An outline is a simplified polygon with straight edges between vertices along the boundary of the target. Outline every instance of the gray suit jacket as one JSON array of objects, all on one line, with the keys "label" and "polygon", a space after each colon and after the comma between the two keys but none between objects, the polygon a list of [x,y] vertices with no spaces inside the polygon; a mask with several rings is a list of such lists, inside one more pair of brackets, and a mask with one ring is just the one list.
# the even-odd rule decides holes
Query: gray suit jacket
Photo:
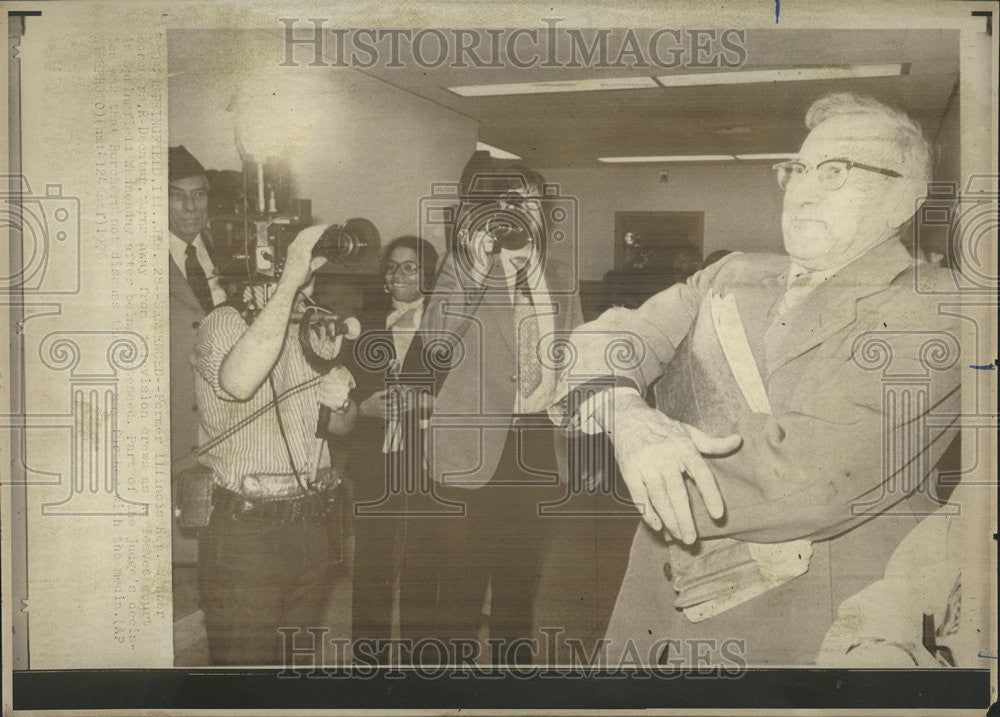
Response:
[{"label": "gray suit jacket", "polygon": [[169,269],[170,320],[170,370],[171,428],[171,463],[175,464],[188,455],[197,447],[199,418],[197,411],[191,354],[198,328],[205,314],[184,276],[171,259]]},{"label": "gray suit jacket", "polygon": [[[727,506],[722,520],[712,520],[698,495],[691,499],[700,538],[693,550],[670,544],[641,524],[607,635],[621,650],[628,639],[638,642],[642,659],[656,661],[667,638],[716,638],[712,662],[725,661],[724,640],[742,640],[744,656],[754,664],[801,664],[811,662],[841,600],[878,578],[898,541],[933,504],[916,487],[927,480],[955,432],[954,425],[926,420],[932,412],[945,417],[959,408],[958,332],[948,317],[939,315],[932,297],[914,292],[913,260],[896,240],[888,241],[838,272],[778,320],[776,312],[786,287],[789,258],[781,255],[735,254],[659,294],[635,311],[614,308],[581,329],[575,342],[580,359],[568,377],[610,373],[604,359],[610,340],[625,341],[636,353],[633,365],[613,372],[635,381],[642,391],[656,382],[657,405],[668,415],[720,436],[736,431],[744,438],[741,448],[729,456],[708,459]],[[675,606],[678,587],[721,592],[740,581],[740,566],[711,554],[734,543],[721,537],[766,544],[808,538],[815,550],[807,573],[702,623],[692,623]],[[719,340],[712,316],[712,294],[733,295],[773,413],[753,412],[740,391]],[[920,276],[937,271],[925,266]]]},{"label": "gray suit jacket", "polygon": [[[502,268],[495,261],[486,292],[464,283],[457,270],[455,253],[450,253],[444,261],[424,315],[425,345],[451,345],[455,359],[436,396],[432,419],[430,467],[435,481],[475,488],[490,481],[499,463],[513,418],[518,378],[518,340],[512,305],[505,289]],[[537,312],[551,313],[556,336],[565,336],[583,320],[574,279],[565,265],[549,260],[545,265],[545,278],[551,301],[550,306],[536,305]],[[565,455],[565,445],[556,445],[557,458]]]}]

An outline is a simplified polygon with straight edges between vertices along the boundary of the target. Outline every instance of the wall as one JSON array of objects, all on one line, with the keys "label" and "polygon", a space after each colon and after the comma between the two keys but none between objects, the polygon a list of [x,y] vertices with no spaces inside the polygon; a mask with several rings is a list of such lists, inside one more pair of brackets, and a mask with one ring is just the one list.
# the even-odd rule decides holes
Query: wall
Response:
[{"label": "wall", "polygon": [[[582,279],[597,280],[614,267],[614,215],[616,211],[704,211],[704,251],[706,255],[718,249],[753,251],[782,251],[780,224],[781,194],[773,178],[769,164],[745,164],[725,163],[716,165],[660,165],[653,167],[614,167],[591,169],[542,169],[547,181],[559,183],[561,194],[576,197],[579,205],[580,225],[580,266]],[[667,184],[660,184],[660,174],[663,170],[669,174]]]},{"label": "wall", "polygon": [[[376,223],[384,239],[420,230],[420,203],[433,182],[454,182],[474,148],[478,133],[475,121],[348,68],[278,67],[284,56],[279,33],[184,30],[171,32],[169,39],[169,144],[183,144],[209,169],[238,169],[241,165],[233,134],[237,122],[252,143],[277,146],[290,135],[293,141],[280,149],[287,155],[298,195],[312,200],[315,219],[331,222],[364,215]],[[548,181],[559,183],[563,194],[577,197],[580,214],[579,265],[582,279],[598,280],[613,267],[614,211],[703,211],[705,215],[705,254],[720,248],[748,250],[780,250],[780,196],[767,165],[682,165],[543,170]],[[422,232],[441,249],[445,245],[442,233],[425,225]],[[661,170],[670,173],[667,185],[658,181]]]},{"label": "wall", "polygon": [[[420,200],[429,193],[432,182],[456,181],[475,146],[478,133],[477,122],[350,69],[299,67],[278,67],[284,56],[280,36],[266,32],[172,31],[169,38],[169,143],[185,145],[208,169],[239,169],[241,164],[233,134],[237,120],[253,144],[277,146],[290,137],[291,141],[280,149],[286,153],[298,196],[311,199],[316,220],[335,223],[356,216],[368,217],[378,226],[384,240],[419,232]],[[441,249],[444,245],[443,232],[432,230],[423,233]]]}]

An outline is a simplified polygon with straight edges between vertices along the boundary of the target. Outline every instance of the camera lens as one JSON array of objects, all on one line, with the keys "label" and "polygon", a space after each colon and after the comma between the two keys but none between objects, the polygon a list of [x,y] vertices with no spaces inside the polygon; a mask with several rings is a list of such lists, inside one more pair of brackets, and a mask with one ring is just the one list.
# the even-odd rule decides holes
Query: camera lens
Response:
[{"label": "camera lens", "polygon": [[525,246],[531,240],[531,234],[528,227],[521,221],[507,214],[491,218],[487,223],[487,232],[504,248],[510,250],[516,250]]},{"label": "camera lens", "polygon": [[343,225],[330,225],[321,236],[314,247],[313,256],[322,256],[331,261],[346,262],[352,262],[357,261],[364,257],[371,246],[377,248],[379,241],[379,234],[374,224],[364,218],[356,218],[350,220]]}]

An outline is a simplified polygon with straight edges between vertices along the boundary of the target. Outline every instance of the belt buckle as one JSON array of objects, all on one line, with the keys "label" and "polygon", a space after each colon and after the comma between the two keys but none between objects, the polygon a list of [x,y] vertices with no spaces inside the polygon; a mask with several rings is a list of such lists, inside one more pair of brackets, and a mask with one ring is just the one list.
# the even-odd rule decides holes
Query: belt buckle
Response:
[{"label": "belt buckle", "polygon": [[256,512],[260,507],[256,502],[249,499],[241,498],[236,501],[236,512],[243,515],[250,515]]}]

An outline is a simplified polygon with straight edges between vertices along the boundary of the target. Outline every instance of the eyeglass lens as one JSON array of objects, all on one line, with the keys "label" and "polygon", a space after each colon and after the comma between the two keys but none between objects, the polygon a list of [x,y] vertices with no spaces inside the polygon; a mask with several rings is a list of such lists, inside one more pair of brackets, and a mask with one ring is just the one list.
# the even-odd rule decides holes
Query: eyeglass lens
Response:
[{"label": "eyeglass lens", "polygon": [[[838,160],[830,160],[820,164],[815,170],[817,180],[821,187],[828,191],[834,191],[841,188],[845,184],[850,167],[849,162]],[[802,178],[810,169],[803,164],[796,162],[781,163],[774,166],[777,180],[781,189],[785,191],[792,178]]]},{"label": "eyeglass lens", "polygon": [[403,263],[389,262],[385,265],[385,272],[388,274],[394,274],[397,270],[401,269],[404,275],[412,275],[417,273],[418,267],[417,263],[412,261],[401,262]]}]

